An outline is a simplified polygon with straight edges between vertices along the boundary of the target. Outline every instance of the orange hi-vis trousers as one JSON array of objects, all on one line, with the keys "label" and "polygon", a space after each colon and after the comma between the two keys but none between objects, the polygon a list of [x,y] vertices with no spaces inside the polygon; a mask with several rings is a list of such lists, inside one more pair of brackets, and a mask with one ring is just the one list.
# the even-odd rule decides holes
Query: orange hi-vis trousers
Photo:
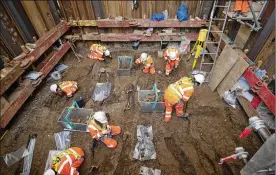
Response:
[{"label": "orange hi-vis trousers", "polygon": [[89,121],[88,124],[88,129],[93,139],[100,140],[108,147],[111,148],[116,148],[117,146],[117,141],[111,138],[113,135],[117,135],[121,133],[121,128],[119,126],[109,125],[110,129],[111,127],[111,131],[110,135],[103,134],[103,130],[92,121]]},{"label": "orange hi-vis trousers", "polygon": [[243,13],[247,13],[249,10],[249,5],[247,0],[236,0],[235,4],[234,11],[241,11]]}]

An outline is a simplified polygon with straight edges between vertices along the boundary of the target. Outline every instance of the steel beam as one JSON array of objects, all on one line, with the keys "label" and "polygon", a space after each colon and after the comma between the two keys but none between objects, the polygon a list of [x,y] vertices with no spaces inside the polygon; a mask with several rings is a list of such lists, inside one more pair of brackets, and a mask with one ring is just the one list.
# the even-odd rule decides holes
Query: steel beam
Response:
[{"label": "steel beam", "polygon": [[198,33],[189,33],[181,34],[177,33],[165,34],[153,34],[150,36],[146,36],[141,34],[123,33],[104,33],[100,34],[88,33],[88,34],[81,35],[83,34],[67,35],[65,37],[66,39],[85,40],[95,41],[110,42],[127,42],[136,41],[138,40],[144,42],[152,42],[171,41],[182,41],[182,37],[185,37],[192,41],[196,41],[198,37]]},{"label": "steel beam", "polygon": [[262,100],[274,115],[275,115],[275,95],[268,89],[267,84],[261,81],[255,74],[252,67],[248,67],[244,73],[243,72],[243,77],[245,78],[252,88],[252,91],[256,93]]},{"label": "steel beam", "polygon": [[148,28],[152,27],[157,28],[200,28],[207,25],[209,23],[208,22],[204,20],[196,21],[191,21],[191,20],[179,22],[178,20],[171,20],[157,21],[153,21],[149,19],[141,19],[125,20],[119,21],[112,19],[102,19],[98,20],[74,20],[70,21],[72,26],[89,26],[101,28],[129,28],[133,27],[144,28]]},{"label": "steel beam", "polygon": [[[61,37],[64,33],[68,31],[69,27],[66,23],[60,23],[60,24],[53,28],[44,35],[38,40],[35,43],[37,47],[36,47],[34,51],[30,52],[25,58],[26,59],[31,59],[32,62],[30,64],[34,62],[48,49],[52,46],[55,41]],[[24,70],[22,69],[16,73],[7,74],[4,78],[1,78],[0,82],[1,86],[0,90],[1,94],[2,95],[24,72]]]},{"label": "steel beam", "polygon": [[[1,128],[5,128],[10,121],[17,112],[32,93],[35,89],[37,87],[34,87],[29,79],[25,79],[21,84],[21,87],[18,88],[22,90],[16,90],[12,93],[8,99],[8,100],[10,104],[9,107],[3,112],[2,110],[1,113],[0,124]],[[43,77],[44,79],[51,70],[58,62],[70,48],[69,44],[65,43],[62,48],[58,51],[54,51],[54,54],[50,57],[45,59],[49,61],[43,63],[43,66],[38,66],[42,68],[36,71],[42,71],[43,73],[42,79]]]},{"label": "steel beam", "polygon": [[271,32],[275,26],[275,8],[274,10],[269,18],[269,19],[265,25],[262,31],[261,32],[260,36],[259,36],[257,41],[256,42],[250,50],[251,51],[247,54],[249,58],[253,61],[256,59],[258,54],[261,50],[264,44],[269,36]]}]

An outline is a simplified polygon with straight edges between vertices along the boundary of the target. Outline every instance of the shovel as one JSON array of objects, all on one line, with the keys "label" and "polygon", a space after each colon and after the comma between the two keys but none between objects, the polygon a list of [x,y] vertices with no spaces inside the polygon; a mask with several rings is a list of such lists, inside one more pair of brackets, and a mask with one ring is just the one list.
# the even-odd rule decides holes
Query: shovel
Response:
[{"label": "shovel", "polygon": [[189,113],[186,112],[188,103],[188,100],[185,104],[184,115],[178,118],[181,118],[185,120],[189,120]]}]

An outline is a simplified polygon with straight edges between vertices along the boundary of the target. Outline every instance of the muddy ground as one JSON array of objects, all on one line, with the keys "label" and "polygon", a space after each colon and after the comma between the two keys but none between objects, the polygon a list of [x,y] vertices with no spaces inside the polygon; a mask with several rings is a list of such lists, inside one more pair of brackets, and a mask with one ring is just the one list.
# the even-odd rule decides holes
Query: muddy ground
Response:
[{"label": "muddy ground", "polygon": [[[71,146],[83,147],[85,154],[85,160],[80,169],[80,174],[116,174],[120,175],[139,174],[139,167],[144,166],[161,170],[163,174],[169,175],[188,174],[198,174],[202,175],[209,174],[238,174],[243,166],[242,161],[236,160],[224,165],[218,165],[219,158],[233,154],[235,147],[241,146],[245,148],[251,156],[255,153],[262,143],[255,133],[243,140],[239,139],[239,133],[247,126],[247,117],[241,108],[234,109],[223,103],[217,93],[210,90],[208,86],[196,87],[194,96],[189,101],[187,110],[190,114],[190,120],[188,121],[174,117],[171,122],[165,123],[163,119],[164,113],[141,113],[136,91],[134,97],[134,103],[128,111],[124,112],[127,97],[123,88],[132,82],[136,90],[137,84],[142,89],[151,89],[155,81],[161,91],[169,85],[190,72],[191,62],[181,61],[180,67],[167,78],[164,74],[164,62],[162,58],[157,58],[157,52],[152,52],[160,47],[152,48],[144,46],[135,51],[128,46],[117,45],[111,48],[113,59],[107,63],[90,60],[86,58],[79,63],[70,51],[61,62],[70,67],[63,74],[62,80],[73,80],[78,82],[79,89],[74,97],[82,96],[87,103],[85,107],[91,107],[97,110],[104,110],[110,114],[110,123],[121,126],[123,133],[115,138],[118,142],[118,147],[113,150],[98,142],[93,159],[91,149],[92,139],[89,133],[77,132],[72,132],[71,139]],[[65,107],[72,105],[72,98],[62,97],[50,92],[49,87],[52,82],[44,82],[24,105],[9,125],[7,134],[1,141],[1,155],[14,151],[27,143],[29,134],[38,134],[31,171],[31,175],[42,175],[44,170],[49,151],[55,149],[54,133],[62,131],[62,127],[57,123],[57,119]],[[161,71],[154,76],[142,74],[142,66],[132,72],[132,76],[120,77],[116,75],[117,65],[117,55],[137,56],[145,50],[154,57],[156,72]],[[132,159],[133,152],[136,142],[136,125],[152,125],[153,129],[155,147],[157,154],[156,160],[142,161]],[[96,82],[105,82],[107,78],[113,84],[111,97],[102,104],[91,103],[90,99]],[[1,158],[0,174],[7,175],[21,173],[23,160],[8,168]],[[108,77],[104,75],[99,78],[97,74],[100,67],[109,68],[112,72]],[[99,166],[98,170],[89,173],[91,165]]]}]

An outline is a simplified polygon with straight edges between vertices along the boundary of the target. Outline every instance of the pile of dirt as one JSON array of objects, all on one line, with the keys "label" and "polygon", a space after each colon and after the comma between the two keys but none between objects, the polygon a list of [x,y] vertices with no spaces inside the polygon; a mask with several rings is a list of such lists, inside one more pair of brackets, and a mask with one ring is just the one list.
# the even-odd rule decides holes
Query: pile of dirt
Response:
[{"label": "pile of dirt", "polygon": [[[145,95],[141,100],[141,101],[146,102],[154,102],[156,98],[156,95],[154,94],[147,94],[149,95]],[[158,93],[158,97],[157,102],[164,102],[164,95],[162,94],[163,95],[159,94]]]}]

